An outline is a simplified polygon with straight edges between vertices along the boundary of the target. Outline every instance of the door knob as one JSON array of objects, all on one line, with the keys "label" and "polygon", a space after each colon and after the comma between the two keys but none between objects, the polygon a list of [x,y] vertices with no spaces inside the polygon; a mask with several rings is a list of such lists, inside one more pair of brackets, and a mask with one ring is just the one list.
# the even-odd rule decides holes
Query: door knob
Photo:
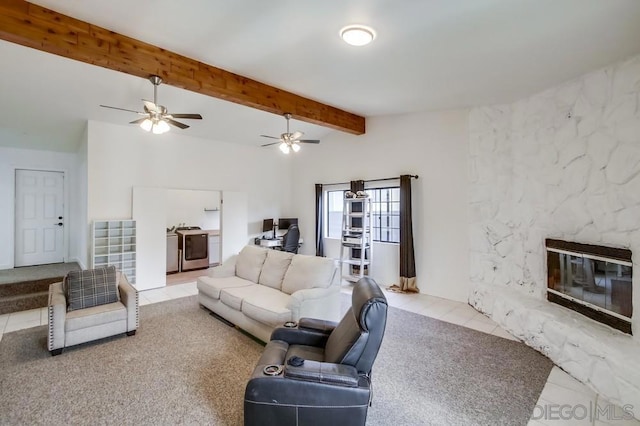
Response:
[{"label": "door knob", "polygon": [[60,222],[55,225],[59,226],[63,226],[63,224],[64,223]]}]

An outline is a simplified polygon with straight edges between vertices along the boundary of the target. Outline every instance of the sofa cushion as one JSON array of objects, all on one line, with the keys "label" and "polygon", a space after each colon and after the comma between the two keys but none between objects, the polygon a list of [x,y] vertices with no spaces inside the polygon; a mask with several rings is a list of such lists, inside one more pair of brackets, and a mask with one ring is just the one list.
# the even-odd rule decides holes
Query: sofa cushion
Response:
[{"label": "sofa cushion", "polygon": [[260,285],[257,284],[251,284],[253,285],[240,287],[222,289],[220,293],[220,301],[224,304],[236,310],[241,311],[242,303],[243,299],[252,291]]},{"label": "sofa cushion", "polygon": [[255,284],[247,280],[234,276],[221,278],[217,277],[202,276],[197,279],[197,289],[202,293],[214,299],[220,299],[220,292],[222,289],[248,286]]},{"label": "sofa cushion", "polygon": [[236,260],[236,271],[235,275],[250,281],[254,283],[258,283],[261,270],[267,256],[268,249],[247,245],[242,250],[239,254]]},{"label": "sofa cushion", "polygon": [[334,260],[323,257],[304,255],[298,255],[294,256],[288,269],[284,277],[282,285],[282,291],[288,294],[291,294],[299,290],[319,287],[326,288],[330,286],[332,282],[336,268]]},{"label": "sofa cushion", "polygon": [[253,292],[245,297],[242,304],[242,311],[246,316],[264,324],[275,327],[284,324],[285,322],[293,320],[291,311],[288,307],[291,297],[281,291],[264,286],[260,286],[260,290]]},{"label": "sofa cushion", "polygon": [[67,274],[64,281],[66,289],[67,303],[67,311],[71,311],[80,309],[84,309],[105,304],[113,303],[118,301],[117,276],[115,266],[106,267],[81,271],[72,271]]},{"label": "sofa cushion", "polygon": [[258,283],[279,290],[281,289],[283,279],[294,255],[295,254],[277,250],[269,250],[265,261],[262,267]]},{"label": "sofa cushion", "polygon": [[67,313],[64,326],[66,332],[72,331],[114,322],[122,320],[127,321],[127,311],[125,306],[121,302],[116,302],[73,311]]},{"label": "sofa cushion", "polygon": [[275,326],[280,325],[287,321],[291,320],[291,311],[286,307],[292,297],[278,290],[265,286],[256,284],[252,286],[232,288],[222,290],[220,300],[226,305],[235,309],[240,310],[248,317],[265,324]]}]

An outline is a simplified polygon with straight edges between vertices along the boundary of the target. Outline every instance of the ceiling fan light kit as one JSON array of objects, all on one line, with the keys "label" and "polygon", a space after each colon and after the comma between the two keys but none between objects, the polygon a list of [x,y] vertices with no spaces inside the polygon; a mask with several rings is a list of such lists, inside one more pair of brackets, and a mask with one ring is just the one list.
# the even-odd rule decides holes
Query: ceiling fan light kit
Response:
[{"label": "ceiling fan light kit", "polygon": [[279,149],[285,154],[289,154],[292,150],[295,154],[301,150],[300,143],[307,143],[318,144],[320,140],[304,140],[300,139],[305,133],[298,131],[291,133],[289,127],[289,121],[292,116],[290,113],[285,113],[284,116],[287,121],[287,130],[278,137],[266,135],[259,135],[262,137],[279,140],[279,141],[261,145],[263,147],[279,144]]},{"label": "ceiling fan light kit", "polygon": [[153,75],[148,78],[154,87],[154,95],[153,102],[143,100],[143,104],[144,112],[103,105],[99,105],[102,107],[136,113],[145,117],[130,122],[130,124],[138,124],[144,130],[156,134],[162,134],[168,132],[172,125],[181,129],[185,129],[190,126],[175,120],[176,118],[185,119],[202,119],[201,114],[170,114],[165,106],[158,104],[157,99],[157,88],[163,82],[159,76]]},{"label": "ceiling fan light kit", "polygon": [[162,120],[156,120],[154,121],[148,118],[141,123],[140,122],[140,127],[147,132],[151,132],[155,134],[162,134],[167,132],[170,130],[170,126],[166,122]]}]

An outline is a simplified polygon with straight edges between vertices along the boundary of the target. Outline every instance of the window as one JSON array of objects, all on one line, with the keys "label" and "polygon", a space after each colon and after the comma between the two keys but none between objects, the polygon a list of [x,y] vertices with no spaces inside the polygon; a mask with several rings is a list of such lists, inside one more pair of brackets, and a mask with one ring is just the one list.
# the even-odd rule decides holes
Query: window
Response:
[{"label": "window", "polygon": [[339,239],[341,238],[342,222],[343,202],[345,190],[335,190],[333,191],[327,191],[326,195],[327,209],[327,237]]},{"label": "window", "polygon": [[370,189],[366,191],[372,199],[371,204],[373,224],[373,241],[399,243],[400,239],[399,237],[400,193],[399,187]]},{"label": "window", "polygon": [[[373,226],[373,241],[382,242],[399,243],[399,232],[400,194],[399,187],[389,187],[385,188],[366,189],[371,199],[371,203]],[[333,190],[326,192],[327,220],[327,238],[341,238],[342,222],[343,201],[345,190]]]}]

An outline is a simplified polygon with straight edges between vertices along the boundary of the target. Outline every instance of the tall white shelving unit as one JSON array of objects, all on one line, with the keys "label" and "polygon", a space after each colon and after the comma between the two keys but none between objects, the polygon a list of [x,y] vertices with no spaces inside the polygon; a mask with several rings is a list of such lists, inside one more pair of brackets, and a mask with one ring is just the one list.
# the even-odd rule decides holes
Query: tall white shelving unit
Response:
[{"label": "tall white shelving unit", "polygon": [[340,270],[343,279],[352,282],[356,282],[366,274],[372,260],[372,233],[371,200],[368,198],[345,198],[343,206],[342,231],[340,257]]},{"label": "tall white shelving unit", "polygon": [[136,280],[136,220],[106,220],[104,221],[94,221],[92,230],[93,250],[93,254],[92,258],[93,268],[112,265],[125,274],[131,284],[135,284]]}]

